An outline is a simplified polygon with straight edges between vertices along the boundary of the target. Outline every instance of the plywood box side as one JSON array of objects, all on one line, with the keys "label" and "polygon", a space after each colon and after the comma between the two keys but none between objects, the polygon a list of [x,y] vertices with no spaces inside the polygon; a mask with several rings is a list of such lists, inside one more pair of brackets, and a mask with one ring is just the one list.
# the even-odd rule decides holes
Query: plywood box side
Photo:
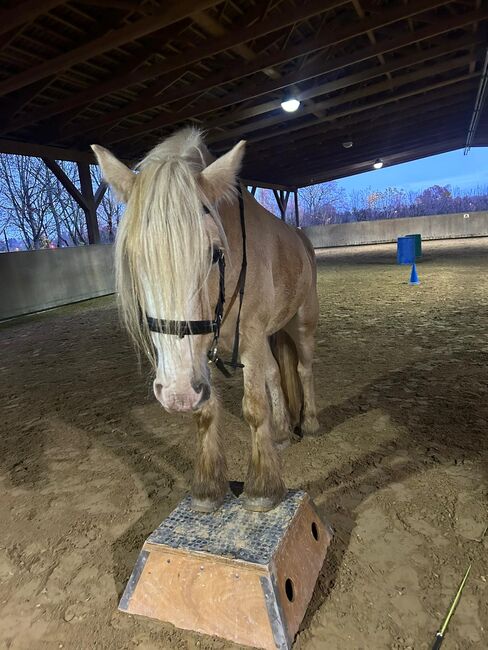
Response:
[{"label": "plywood box side", "polygon": [[266,572],[259,565],[255,569],[243,564],[215,561],[214,557],[186,553],[168,552],[160,548],[149,553],[143,569],[125,611],[171,623],[177,627],[224,638],[240,644],[271,650],[276,648],[268,614],[267,606],[260,579]]},{"label": "plywood box side", "polygon": [[271,571],[276,584],[276,590],[283,614],[288,638],[293,639],[298,630],[312,596],[316,581],[323,564],[331,539],[331,535],[316,512],[312,501],[307,497],[302,503],[291,523],[275,555]]}]

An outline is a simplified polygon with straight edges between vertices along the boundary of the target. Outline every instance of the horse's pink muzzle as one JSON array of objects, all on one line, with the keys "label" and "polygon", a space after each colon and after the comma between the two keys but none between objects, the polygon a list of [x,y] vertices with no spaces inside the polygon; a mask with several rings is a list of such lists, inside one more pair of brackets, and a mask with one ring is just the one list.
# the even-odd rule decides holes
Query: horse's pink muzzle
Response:
[{"label": "horse's pink muzzle", "polygon": [[193,383],[184,390],[178,389],[171,385],[166,387],[155,380],[153,386],[155,397],[168,412],[188,412],[198,410],[210,398],[210,386],[206,383]]}]

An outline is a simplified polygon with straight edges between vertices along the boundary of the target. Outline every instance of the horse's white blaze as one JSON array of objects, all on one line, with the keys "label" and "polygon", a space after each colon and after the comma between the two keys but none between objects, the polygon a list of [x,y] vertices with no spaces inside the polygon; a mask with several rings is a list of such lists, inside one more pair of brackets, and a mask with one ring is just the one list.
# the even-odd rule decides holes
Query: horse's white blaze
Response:
[{"label": "horse's white blaze", "polygon": [[[187,336],[182,339],[176,336],[162,333],[150,332],[157,359],[155,382],[176,392],[183,392],[192,390],[192,383],[198,383],[203,375],[203,365],[199,353],[195,351],[195,337]],[[143,278],[143,288],[146,304],[147,315],[153,318],[161,320],[177,320],[176,315],[164,311],[164,307],[158,304],[147,278]],[[189,301],[189,310],[190,320],[201,320],[201,312],[198,308],[198,302],[194,299]]]}]

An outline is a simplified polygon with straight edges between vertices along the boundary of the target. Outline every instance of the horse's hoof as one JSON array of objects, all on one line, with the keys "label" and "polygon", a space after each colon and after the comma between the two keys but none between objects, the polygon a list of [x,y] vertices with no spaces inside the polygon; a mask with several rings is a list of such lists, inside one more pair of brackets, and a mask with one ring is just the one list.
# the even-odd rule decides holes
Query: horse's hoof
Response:
[{"label": "horse's hoof", "polygon": [[267,512],[275,508],[283,499],[275,499],[268,497],[248,497],[244,495],[241,498],[242,503],[242,507],[246,510],[254,512]]},{"label": "horse's hoof", "polygon": [[201,513],[208,514],[214,512],[219,509],[225,499],[223,498],[219,500],[205,499],[193,497],[191,499],[191,509],[196,512]]},{"label": "horse's hoof", "polygon": [[301,426],[301,431],[303,436],[314,436],[318,435],[320,426],[317,417],[312,417],[310,418],[305,418]]},{"label": "horse's hoof", "polygon": [[275,447],[276,447],[278,451],[282,451],[288,448],[291,444],[291,438],[289,437],[281,440],[275,441]]}]

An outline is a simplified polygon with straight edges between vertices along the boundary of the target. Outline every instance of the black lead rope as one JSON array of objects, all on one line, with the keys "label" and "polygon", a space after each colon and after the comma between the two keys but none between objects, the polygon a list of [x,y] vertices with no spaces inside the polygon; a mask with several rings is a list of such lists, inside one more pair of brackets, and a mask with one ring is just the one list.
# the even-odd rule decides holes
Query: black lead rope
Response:
[{"label": "black lead rope", "polygon": [[[241,312],[244,295],[247,266],[247,251],[244,206],[241,185],[237,186],[242,240],[242,263],[237,285],[239,296],[239,305],[231,360],[227,362],[222,360],[218,354],[218,346],[224,314],[225,294],[225,258],[222,250],[215,250],[213,260],[219,264],[219,294],[215,312],[215,317],[213,321],[180,321],[157,319],[146,315],[146,320],[149,330],[153,332],[174,335],[183,338],[188,335],[207,334],[213,333],[214,335],[211,346],[207,354],[209,362],[214,364],[226,377],[231,377],[231,373],[227,369],[226,365],[234,369],[245,367],[238,362],[240,331],[240,322]],[[208,207],[204,206],[205,213],[209,213]]]},{"label": "black lead rope", "polygon": [[241,268],[238,280],[239,296],[239,303],[234,340],[234,344],[231,361],[228,365],[229,365],[235,369],[238,367],[243,369],[243,365],[237,363],[239,353],[240,331],[240,320],[244,294],[247,269],[247,249],[246,232],[244,210],[244,205],[241,187],[239,183],[238,188],[238,195],[240,219],[242,239],[242,259]]}]

